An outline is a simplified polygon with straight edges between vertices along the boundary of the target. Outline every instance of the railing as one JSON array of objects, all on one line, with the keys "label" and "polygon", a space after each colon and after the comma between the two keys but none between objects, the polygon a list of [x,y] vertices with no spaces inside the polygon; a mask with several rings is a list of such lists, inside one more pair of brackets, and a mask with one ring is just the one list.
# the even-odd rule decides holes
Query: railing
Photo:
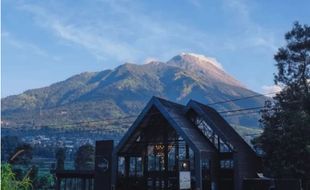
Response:
[{"label": "railing", "polygon": [[85,171],[65,170],[56,170],[55,172],[57,180],[56,181],[56,190],[93,190],[94,188],[94,171]]}]

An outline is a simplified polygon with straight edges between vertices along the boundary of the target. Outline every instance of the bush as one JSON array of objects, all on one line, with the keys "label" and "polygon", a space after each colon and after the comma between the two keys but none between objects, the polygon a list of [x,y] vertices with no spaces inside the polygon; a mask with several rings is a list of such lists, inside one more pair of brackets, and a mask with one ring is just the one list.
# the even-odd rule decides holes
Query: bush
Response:
[{"label": "bush", "polygon": [[27,175],[21,180],[17,180],[15,177],[15,175],[12,170],[12,168],[10,164],[2,164],[1,169],[1,189],[4,190],[27,190],[32,188],[32,186],[31,181]]}]

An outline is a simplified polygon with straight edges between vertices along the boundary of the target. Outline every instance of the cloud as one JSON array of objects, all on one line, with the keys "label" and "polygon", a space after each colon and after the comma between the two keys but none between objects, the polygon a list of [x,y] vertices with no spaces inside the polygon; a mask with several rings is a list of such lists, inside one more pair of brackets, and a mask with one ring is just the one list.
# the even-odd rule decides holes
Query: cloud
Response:
[{"label": "cloud", "polygon": [[222,0],[225,11],[232,14],[231,20],[234,20],[234,24],[239,26],[241,30],[240,36],[235,38],[236,39],[230,42],[231,43],[226,43],[225,46],[233,50],[239,47],[245,49],[250,47],[259,48],[259,47],[267,49],[269,51],[275,52],[279,46],[279,45],[276,41],[275,35],[253,20],[251,16],[251,7],[247,4],[251,3],[249,1],[241,0]]},{"label": "cloud", "polygon": [[215,58],[211,57],[207,57],[205,58],[209,59],[212,64],[214,64],[214,65],[222,70],[224,70],[224,68],[222,64]]},{"label": "cloud", "polygon": [[24,51],[30,52],[37,55],[42,56],[48,56],[48,53],[42,48],[32,43],[24,41],[18,39],[8,32],[5,31],[1,34],[2,38],[2,43],[6,43],[11,46],[17,49]]},{"label": "cloud", "polygon": [[189,55],[197,58],[201,60],[202,61],[207,62],[212,64],[218,68],[222,70],[224,70],[223,66],[216,58],[212,57],[208,57],[204,55],[194,53],[190,53],[182,52],[181,55]]},{"label": "cloud", "polygon": [[114,40],[107,35],[106,36],[100,35],[100,33],[96,30],[96,26],[92,27],[87,26],[83,27],[79,26],[79,24],[67,22],[44,8],[36,5],[31,5],[25,4],[19,8],[26,10],[34,15],[36,22],[43,27],[49,29],[57,36],[61,39],[65,40],[72,43],[79,45],[87,49],[100,60],[105,60],[107,56],[111,56],[115,57],[119,61],[123,61],[132,60],[137,53],[135,49],[133,49],[127,44],[118,40]]},{"label": "cloud", "polygon": [[59,23],[53,23],[52,27],[58,36],[64,39],[80,45],[85,48],[91,51],[98,59],[105,60],[105,55],[116,57],[120,61],[127,61],[133,59],[137,52],[129,47],[128,44],[118,41],[114,41],[95,34],[90,33],[82,29],[80,29],[74,26],[66,25]]},{"label": "cloud", "polygon": [[276,96],[274,95],[282,90],[282,87],[278,85],[265,85],[263,86],[262,87],[263,94],[264,94],[269,97],[271,97]]},{"label": "cloud", "polygon": [[193,51],[208,52],[216,43],[206,34],[196,29],[188,27],[176,22],[170,22],[162,18],[154,18],[146,14],[135,4],[132,5],[125,1],[99,1],[101,2],[96,6],[100,8],[104,7],[106,11],[98,10],[93,10],[95,18],[84,18],[76,12],[72,13],[62,12],[59,7],[58,10],[48,9],[42,6],[30,4],[24,4],[20,6],[20,10],[26,11],[31,13],[35,21],[41,26],[49,30],[53,33],[60,39],[81,46],[93,54],[98,60],[104,60],[107,58],[113,58],[120,62],[138,62],[142,63],[147,56],[155,54],[159,56],[156,59],[165,60],[182,51]]},{"label": "cloud", "polygon": [[261,47],[265,47],[273,51],[274,53],[278,48],[276,44],[275,46],[275,39],[273,37],[267,36],[261,37],[263,36],[254,36],[250,41],[253,45],[254,46]]},{"label": "cloud", "polygon": [[28,55],[32,54],[33,55],[48,58],[48,59],[53,61],[54,62],[60,62],[62,58],[56,55],[53,55],[45,49],[39,45],[32,42],[27,41],[19,39],[11,33],[4,30],[3,30],[1,34],[1,40],[2,44],[4,44],[14,48],[16,50],[23,52]]},{"label": "cloud", "polygon": [[[76,8],[72,9],[68,9],[61,4],[54,7],[46,4],[29,4],[25,3],[19,6],[20,10],[26,11],[32,14],[33,18],[38,25],[50,31],[61,40],[68,44],[80,46],[92,54],[99,60],[114,60],[118,62],[128,62],[143,63],[146,57],[152,55],[156,55],[158,59],[164,61],[181,52],[199,52],[208,56],[215,56],[218,52],[242,50],[249,48],[262,48],[275,51],[276,48],[274,36],[252,20],[249,7],[244,0],[222,0],[225,10],[233,14],[232,20],[239,24],[242,29],[242,33],[231,38],[231,34],[229,37],[218,37],[214,34],[199,30],[199,26],[195,27],[185,25],[174,20],[170,21],[160,15],[155,16],[148,13],[141,5],[134,1],[119,1],[99,0],[94,3],[89,3],[92,9],[85,8],[80,11]],[[188,0],[193,6],[198,7],[202,6],[202,2],[197,0]]]},{"label": "cloud", "polygon": [[200,4],[199,0],[187,0],[188,2],[196,8],[201,8],[201,2]]},{"label": "cloud", "polygon": [[144,60],[144,64],[148,64],[148,63],[160,61],[156,58],[152,57],[149,57]]}]

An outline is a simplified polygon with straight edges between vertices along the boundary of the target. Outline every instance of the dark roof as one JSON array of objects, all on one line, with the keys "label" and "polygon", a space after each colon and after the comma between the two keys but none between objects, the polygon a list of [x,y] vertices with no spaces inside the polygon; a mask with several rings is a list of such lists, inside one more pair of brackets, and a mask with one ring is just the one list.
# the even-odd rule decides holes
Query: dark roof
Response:
[{"label": "dark roof", "polygon": [[177,132],[191,147],[194,151],[207,152],[212,151],[216,151],[211,143],[196,129],[192,127],[192,123],[188,120],[185,114],[187,110],[185,106],[156,97],[153,97],[149,102],[121,140],[115,149],[115,152],[118,153],[122,148],[122,147],[126,145],[132,136],[139,127],[143,120],[149,113],[152,107],[156,107],[160,113],[167,121]]},{"label": "dark roof", "polygon": [[228,123],[215,109],[199,102],[192,100],[191,99],[187,105],[188,109],[192,108],[201,115],[204,119],[218,134],[220,136],[231,144],[233,145],[235,150],[241,147],[244,147],[249,151],[255,154],[256,154],[254,150],[252,148]]},{"label": "dark roof", "polygon": [[185,106],[159,98],[156,99],[161,102],[164,109],[160,111],[165,114],[170,124],[174,124],[175,128],[176,126],[176,130],[184,139],[187,138],[190,142],[187,143],[193,143],[195,147],[199,149],[201,151],[207,152],[211,150],[215,151],[215,149],[213,145],[203,136],[201,132],[194,128],[192,123],[190,122],[186,116],[186,112],[187,110]]},{"label": "dark roof", "polygon": [[193,124],[186,115],[191,108],[204,119],[216,133],[218,135],[224,140],[232,145],[237,152],[239,148],[256,155],[255,151],[247,144],[244,140],[226,121],[216,110],[208,106],[193,100],[190,100],[186,106],[179,104],[160,98],[156,97],[152,97],[152,99],[148,102],[146,106],[130,128],[121,140],[113,152],[120,153],[121,150],[128,150],[132,147],[131,143],[134,142],[139,135],[139,129],[148,126],[148,117],[151,116],[152,108],[156,108],[157,112],[160,112],[155,114],[160,114],[165,121],[187,142],[194,151],[203,152],[213,152],[217,151],[213,144],[203,135],[203,133],[193,126]]}]

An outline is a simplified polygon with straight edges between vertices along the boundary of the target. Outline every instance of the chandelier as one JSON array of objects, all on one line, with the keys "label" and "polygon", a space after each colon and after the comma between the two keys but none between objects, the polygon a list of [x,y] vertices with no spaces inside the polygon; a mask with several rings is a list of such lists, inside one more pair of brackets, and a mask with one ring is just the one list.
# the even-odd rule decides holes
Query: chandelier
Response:
[{"label": "chandelier", "polygon": [[[156,144],[155,146],[154,144],[153,153],[155,155],[164,156],[165,145],[163,144]],[[168,145],[168,153],[172,148],[173,146],[172,145]]]}]

